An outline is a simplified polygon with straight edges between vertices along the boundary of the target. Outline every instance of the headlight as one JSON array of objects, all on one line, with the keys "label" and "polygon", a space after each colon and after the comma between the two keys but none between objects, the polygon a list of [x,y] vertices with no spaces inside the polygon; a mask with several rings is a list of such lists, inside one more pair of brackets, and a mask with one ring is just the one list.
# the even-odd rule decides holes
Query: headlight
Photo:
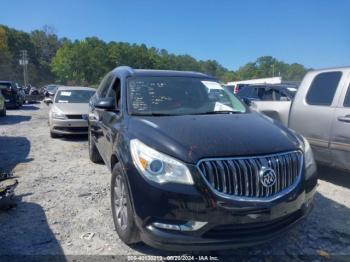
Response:
[{"label": "headlight", "polygon": [[306,177],[308,178],[316,173],[316,163],[315,163],[313,155],[312,150],[309,143],[306,138],[303,137],[304,149],[304,156],[306,172]]},{"label": "headlight", "polygon": [[171,182],[185,184],[193,184],[192,177],[187,167],[182,163],[176,159],[159,152],[147,146],[137,139],[130,140],[130,148],[132,157],[135,165],[140,173],[148,179],[161,184],[162,183]]},{"label": "headlight", "polygon": [[306,138],[303,137],[304,149],[304,154],[305,164],[306,168],[310,167],[311,165],[315,164],[313,155],[312,150],[309,143]]},{"label": "headlight", "polygon": [[55,110],[52,114],[52,117],[56,119],[67,119],[65,114],[64,114],[60,112],[55,112]]}]

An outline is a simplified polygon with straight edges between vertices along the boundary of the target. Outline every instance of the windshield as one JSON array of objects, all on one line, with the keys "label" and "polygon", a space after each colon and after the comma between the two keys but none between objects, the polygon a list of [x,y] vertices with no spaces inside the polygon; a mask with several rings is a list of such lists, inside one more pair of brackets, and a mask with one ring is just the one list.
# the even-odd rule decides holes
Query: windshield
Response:
[{"label": "windshield", "polygon": [[89,90],[62,90],[58,92],[55,99],[55,103],[88,103],[91,97],[94,95],[95,91]]},{"label": "windshield", "polygon": [[135,115],[175,115],[198,114],[225,113],[244,113],[246,110],[244,105],[234,95],[229,92],[219,83],[210,79],[206,79],[187,77],[131,77],[128,81],[128,109],[130,114]]}]

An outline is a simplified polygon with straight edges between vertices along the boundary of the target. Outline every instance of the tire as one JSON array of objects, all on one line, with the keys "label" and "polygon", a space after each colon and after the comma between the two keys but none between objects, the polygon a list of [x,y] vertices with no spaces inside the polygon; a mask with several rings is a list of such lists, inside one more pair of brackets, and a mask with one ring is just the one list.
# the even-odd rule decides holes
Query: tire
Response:
[{"label": "tire", "polygon": [[60,136],[55,133],[51,131],[50,132],[50,137],[55,139],[56,137],[57,139],[58,137]]},{"label": "tire", "polygon": [[94,141],[92,139],[90,128],[89,126],[88,135],[88,140],[89,152],[89,156],[90,160],[94,163],[102,163],[103,161],[101,156],[96,146]]},{"label": "tire", "polygon": [[114,167],[112,171],[111,186],[111,207],[115,228],[117,232],[119,237],[124,243],[129,244],[127,245],[136,243],[140,241],[139,233],[134,220],[134,214],[131,202],[130,194],[128,188],[126,179],[119,162]]}]

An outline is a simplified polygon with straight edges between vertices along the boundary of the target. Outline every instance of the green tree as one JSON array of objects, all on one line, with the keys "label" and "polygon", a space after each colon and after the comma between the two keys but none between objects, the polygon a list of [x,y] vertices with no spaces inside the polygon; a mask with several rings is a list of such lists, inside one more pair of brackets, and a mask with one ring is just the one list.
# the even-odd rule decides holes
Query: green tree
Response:
[{"label": "green tree", "polygon": [[170,53],[166,50],[144,45],[132,44],[124,42],[111,42],[107,43],[95,37],[91,37],[78,41],[72,41],[66,38],[59,39],[52,28],[45,26],[40,30],[35,30],[30,33],[23,32],[0,25],[0,79],[7,79],[22,83],[23,77],[23,69],[19,64],[20,50],[27,50],[29,58],[29,82],[33,85],[42,85],[54,82],[76,85],[92,85],[96,86],[105,74],[117,66],[126,65],[135,68],[163,69],[174,70],[199,71],[216,77],[225,82],[229,81],[276,76],[282,76],[284,80],[301,80],[307,69],[299,63],[287,64],[271,56],[263,56],[241,67],[236,71],[228,70],[215,60],[198,60],[187,54],[177,55]]},{"label": "green tree", "polygon": [[61,44],[57,36],[54,32],[54,29],[46,26],[42,30],[38,30],[32,31],[30,35],[31,41],[34,46],[34,55],[37,61],[37,69],[40,74],[40,78],[37,82],[41,84],[49,83],[54,81],[54,75],[51,70],[51,62]]},{"label": "green tree", "polygon": [[237,80],[261,78],[276,76],[281,76],[283,80],[291,80],[300,81],[305,74],[307,70],[304,66],[295,63],[293,64],[288,64],[283,62],[276,59],[271,56],[263,56],[256,59],[256,61],[248,63],[240,68],[236,73]]},{"label": "green tree", "polygon": [[67,84],[78,85],[87,85],[96,84],[103,75],[109,70],[108,65],[108,52],[106,52],[107,47],[104,42],[94,37],[80,41],[76,41],[73,43],[67,43],[57,50],[56,54],[52,61],[52,70],[57,77],[59,82]]},{"label": "green tree", "polygon": [[8,44],[6,32],[4,28],[0,26],[0,79],[10,79],[13,77],[12,72],[12,56],[8,47]]}]

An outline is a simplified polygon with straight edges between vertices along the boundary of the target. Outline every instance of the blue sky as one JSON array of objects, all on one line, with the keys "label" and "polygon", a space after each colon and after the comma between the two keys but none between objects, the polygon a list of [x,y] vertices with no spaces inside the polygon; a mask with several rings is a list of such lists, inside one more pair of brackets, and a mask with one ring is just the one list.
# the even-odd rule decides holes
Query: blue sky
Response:
[{"label": "blue sky", "polygon": [[25,31],[41,28],[45,25],[53,26],[60,37],[64,36],[73,39],[80,39],[90,36],[96,36],[106,41],[121,41],[133,43],[144,43],[148,46],[166,49],[170,52],[178,54],[189,54],[198,59],[215,59],[229,69],[235,69],[263,55],[271,55],[288,63],[297,62],[313,68],[350,65],[350,1],[346,0],[259,0],[220,0],[214,1],[184,0],[136,0],[132,1],[104,0],[62,0],[56,1],[30,0],[1,0],[1,8],[0,23]]}]

